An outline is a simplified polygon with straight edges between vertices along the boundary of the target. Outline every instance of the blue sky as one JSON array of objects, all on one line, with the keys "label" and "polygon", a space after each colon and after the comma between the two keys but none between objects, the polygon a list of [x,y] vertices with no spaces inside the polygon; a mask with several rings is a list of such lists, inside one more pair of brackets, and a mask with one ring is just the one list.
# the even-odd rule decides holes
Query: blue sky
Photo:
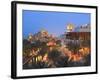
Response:
[{"label": "blue sky", "polygon": [[27,37],[29,33],[33,33],[33,34],[41,30],[42,29],[48,30],[47,31],[51,34],[55,34],[53,35],[58,36],[64,33],[66,29],[67,24],[70,23],[72,23],[76,26],[74,27],[79,27],[81,25],[85,24],[89,24],[91,19],[89,18],[91,17],[89,13],[80,13],[66,12],[67,13],[63,12],[55,12],[39,11],[27,10],[23,10],[22,17],[23,21],[22,19],[23,23],[23,36],[26,37]]}]

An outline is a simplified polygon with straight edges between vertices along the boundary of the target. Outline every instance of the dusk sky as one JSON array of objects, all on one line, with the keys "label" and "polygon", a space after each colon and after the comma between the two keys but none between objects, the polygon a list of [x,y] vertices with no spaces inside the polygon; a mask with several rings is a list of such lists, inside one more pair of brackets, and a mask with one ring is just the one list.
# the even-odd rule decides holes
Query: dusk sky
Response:
[{"label": "dusk sky", "polygon": [[23,14],[22,20],[23,18],[22,22],[23,20],[23,36],[26,37],[27,37],[29,33],[33,33],[32,34],[36,33],[42,29],[48,30],[47,31],[51,34],[52,34],[56,36],[58,36],[62,34],[66,31],[66,27],[68,23],[71,23],[75,25],[75,27],[78,27],[85,24],[89,24],[91,19],[89,18],[91,17],[89,13],[80,13],[66,12],[67,13],[63,12],[49,12],[43,11],[45,12],[41,11],[27,10],[23,10],[22,16]]}]

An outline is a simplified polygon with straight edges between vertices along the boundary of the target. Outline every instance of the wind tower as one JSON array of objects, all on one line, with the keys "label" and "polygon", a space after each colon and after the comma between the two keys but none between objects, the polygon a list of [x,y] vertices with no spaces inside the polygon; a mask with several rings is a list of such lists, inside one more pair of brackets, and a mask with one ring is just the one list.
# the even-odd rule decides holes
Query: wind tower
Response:
[{"label": "wind tower", "polygon": [[31,33],[30,34],[29,32],[28,41],[32,42],[33,38],[33,34]]}]

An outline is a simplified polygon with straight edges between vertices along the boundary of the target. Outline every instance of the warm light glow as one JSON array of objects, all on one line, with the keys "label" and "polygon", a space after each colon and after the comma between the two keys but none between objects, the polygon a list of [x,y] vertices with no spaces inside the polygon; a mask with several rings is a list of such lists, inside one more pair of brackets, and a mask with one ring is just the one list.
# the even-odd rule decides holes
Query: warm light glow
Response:
[{"label": "warm light glow", "polygon": [[88,47],[84,47],[80,49],[79,48],[79,53],[76,53],[76,54],[71,51],[67,48],[66,49],[63,45],[60,49],[61,53],[62,52],[69,58],[68,61],[79,61],[89,54],[90,54],[90,49]]}]

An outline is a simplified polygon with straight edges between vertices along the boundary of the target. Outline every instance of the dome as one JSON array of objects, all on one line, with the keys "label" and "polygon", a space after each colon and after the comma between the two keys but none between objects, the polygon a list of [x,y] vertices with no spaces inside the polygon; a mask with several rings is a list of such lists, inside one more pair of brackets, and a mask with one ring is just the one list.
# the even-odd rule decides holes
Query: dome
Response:
[{"label": "dome", "polygon": [[74,25],[72,24],[68,24],[67,27],[67,31],[69,32],[74,30]]}]

